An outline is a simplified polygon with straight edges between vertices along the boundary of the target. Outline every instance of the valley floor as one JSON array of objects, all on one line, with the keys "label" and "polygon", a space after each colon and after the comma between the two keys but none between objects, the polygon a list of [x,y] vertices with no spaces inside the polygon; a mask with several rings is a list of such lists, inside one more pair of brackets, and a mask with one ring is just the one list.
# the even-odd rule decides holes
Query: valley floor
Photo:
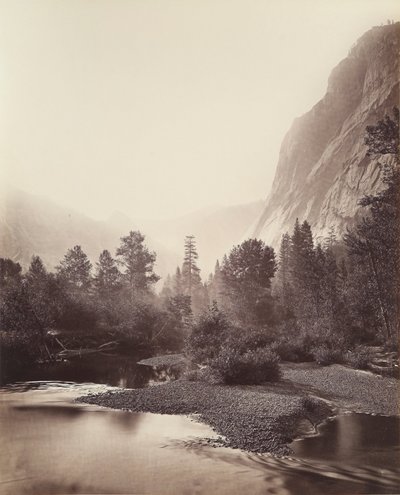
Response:
[{"label": "valley floor", "polygon": [[393,378],[382,377],[368,372],[358,371],[339,365],[324,367],[309,363],[303,364],[282,363],[283,377],[280,382],[254,386],[225,386],[179,380],[143,389],[130,389],[80,397],[78,401],[116,409],[154,413],[192,415],[197,419],[209,425],[221,436],[217,441],[209,439],[209,443],[222,445],[254,452],[268,452],[280,455],[287,455],[291,452],[288,444],[300,433],[306,423],[312,427],[340,410],[386,415],[398,415],[399,381]]}]

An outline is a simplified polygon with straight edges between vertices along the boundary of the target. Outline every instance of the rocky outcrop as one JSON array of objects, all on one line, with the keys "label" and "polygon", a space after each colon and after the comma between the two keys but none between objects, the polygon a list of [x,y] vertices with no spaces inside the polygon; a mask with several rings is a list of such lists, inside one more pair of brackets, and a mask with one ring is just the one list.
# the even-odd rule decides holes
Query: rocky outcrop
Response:
[{"label": "rocky outcrop", "polygon": [[347,58],[340,62],[331,73],[326,94],[308,113],[296,119],[282,143],[274,182],[263,212],[251,229],[250,236],[264,239],[268,243],[278,247],[282,233],[292,230],[296,218],[309,221],[317,239],[325,237],[332,226],[339,238],[361,213],[358,201],[364,195],[374,193],[381,187],[380,170],[376,161],[367,157],[364,136],[366,126],[375,123],[399,104],[399,69],[400,23],[373,28],[362,36],[350,51]]}]

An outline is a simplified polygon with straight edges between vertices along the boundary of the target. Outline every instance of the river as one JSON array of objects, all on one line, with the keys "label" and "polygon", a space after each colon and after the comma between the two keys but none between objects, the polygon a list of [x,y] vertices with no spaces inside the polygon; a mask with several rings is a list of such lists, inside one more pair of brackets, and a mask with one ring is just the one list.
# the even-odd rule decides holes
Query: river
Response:
[{"label": "river", "polygon": [[73,402],[74,398],[89,392],[103,391],[113,387],[137,387],[150,386],[170,378],[167,372],[156,372],[148,367],[136,365],[136,359],[118,356],[94,355],[72,361],[43,366],[21,372],[16,381],[3,387],[0,392],[0,436],[3,444],[0,453],[0,493],[7,495],[30,494],[170,494],[303,494],[314,495],[325,494],[400,493],[399,418],[344,413],[320,426],[318,434],[292,443],[294,453],[291,458],[278,458],[268,455],[251,454],[227,448],[213,448],[200,440],[215,435],[209,427],[186,417],[116,411]]}]

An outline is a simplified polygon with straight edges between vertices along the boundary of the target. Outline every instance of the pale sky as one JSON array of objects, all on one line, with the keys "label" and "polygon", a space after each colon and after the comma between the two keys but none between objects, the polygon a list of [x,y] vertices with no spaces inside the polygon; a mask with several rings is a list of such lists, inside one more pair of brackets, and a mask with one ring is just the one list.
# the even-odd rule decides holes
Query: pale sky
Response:
[{"label": "pale sky", "polygon": [[353,43],[370,27],[400,18],[400,1],[386,0],[1,0],[0,8],[0,153],[3,181],[26,191],[48,197],[96,218],[104,218],[117,209],[133,217],[166,218],[214,204],[231,205],[265,198],[272,182],[282,139],[295,117],[307,111],[324,95],[330,71],[348,52]]}]

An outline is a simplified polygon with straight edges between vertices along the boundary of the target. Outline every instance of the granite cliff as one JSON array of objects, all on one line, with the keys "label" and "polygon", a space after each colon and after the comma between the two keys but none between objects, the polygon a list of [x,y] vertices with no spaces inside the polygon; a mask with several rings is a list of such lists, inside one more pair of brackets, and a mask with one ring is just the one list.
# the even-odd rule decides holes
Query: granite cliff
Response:
[{"label": "granite cliff", "polygon": [[329,78],[326,95],[309,112],[296,119],[282,142],[276,173],[272,188],[262,213],[249,232],[252,237],[258,237],[277,247],[283,233],[292,230],[296,218],[309,220],[316,238],[320,239],[327,235],[330,228],[334,227],[339,238],[361,213],[357,201],[365,194],[375,193],[381,186],[380,171],[376,161],[367,157],[364,142],[365,127],[374,124],[394,107],[399,105],[399,70],[400,22],[373,28],[363,35],[352,48],[347,57],[334,68]]}]

